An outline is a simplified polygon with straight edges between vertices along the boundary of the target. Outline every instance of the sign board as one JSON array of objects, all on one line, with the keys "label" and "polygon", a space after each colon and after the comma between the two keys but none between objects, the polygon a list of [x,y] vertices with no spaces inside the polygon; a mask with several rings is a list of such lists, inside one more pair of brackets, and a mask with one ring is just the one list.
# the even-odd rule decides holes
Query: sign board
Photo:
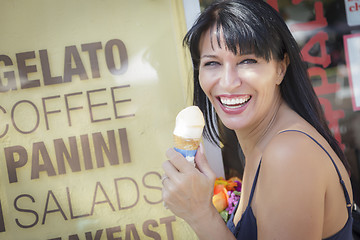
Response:
[{"label": "sign board", "polygon": [[347,21],[349,26],[355,26],[360,25],[360,0],[344,0],[345,2],[345,6]]},{"label": "sign board", "polygon": [[359,111],[360,109],[360,68],[359,70],[360,62],[360,34],[352,34],[348,35],[344,35],[344,44],[348,73],[349,81],[349,85],[351,89],[353,107],[354,111]]},{"label": "sign board", "polygon": [[180,0],[137,1],[113,0],[100,1],[90,0],[73,1],[69,0],[58,1],[38,0],[33,1],[15,0],[0,0],[2,11],[0,18],[2,33],[0,43],[0,239],[32,240],[53,239],[59,240],[146,239],[193,239],[194,235],[190,227],[163,207],[161,192],[161,165],[165,158],[165,150],[172,145],[172,131],[176,114],[187,104],[187,81],[190,70],[181,41],[186,29],[182,4]]}]

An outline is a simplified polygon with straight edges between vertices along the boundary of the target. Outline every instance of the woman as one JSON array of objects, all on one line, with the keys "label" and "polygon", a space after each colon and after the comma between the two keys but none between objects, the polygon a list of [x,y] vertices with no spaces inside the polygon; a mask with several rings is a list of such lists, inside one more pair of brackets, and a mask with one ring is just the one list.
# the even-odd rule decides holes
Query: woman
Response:
[{"label": "woman", "polygon": [[232,0],[215,2],[203,12],[185,37],[184,42],[189,46],[194,68],[194,104],[200,107],[206,119],[205,135],[215,142],[219,139],[215,129],[217,119],[229,129],[234,130],[245,157],[245,166],[243,175],[241,199],[235,211],[226,225],[211,203],[211,199],[215,177],[205,158],[201,145],[196,156],[197,168],[193,168],[181,155],[170,149],[166,153],[169,160],[163,163],[163,168],[166,176],[163,180],[163,199],[166,206],[178,216],[188,222],[200,239],[241,239],[245,240],[260,239],[352,239],[351,233],[352,221],[351,215],[352,191],[349,177],[342,152],[327,126],[321,107],[312,87],[296,43],[284,22],[277,12],[261,0]]}]

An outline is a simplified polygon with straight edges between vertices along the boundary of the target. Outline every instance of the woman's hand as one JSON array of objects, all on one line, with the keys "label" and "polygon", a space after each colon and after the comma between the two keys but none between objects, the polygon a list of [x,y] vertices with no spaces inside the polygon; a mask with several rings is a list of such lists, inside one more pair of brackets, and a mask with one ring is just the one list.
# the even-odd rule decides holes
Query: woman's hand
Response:
[{"label": "woman's hand", "polygon": [[214,183],[216,176],[210,167],[204,154],[202,145],[200,145],[195,158],[197,169],[191,164],[179,153],[172,148],[167,150],[166,155],[169,159],[163,163],[163,168],[165,172],[165,178],[163,181],[163,190],[162,192],[164,203],[174,214],[188,222],[190,224],[195,223],[207,216],[210,216],[215,209],[211,202]]},{"label": "woman's hand", "polygon": [[177,216],[184,219],[193,229],[200,240],[235,239],[233,234],[229,230],[218,212],[212,203],[212,199],[214,184],[216,176],[210,167],[204,154],[203,147],[201,143],[195,158],[197,169],[190,163],[179,153],[173,149],[169,149],[166,153],[169,160],[163,163],[163,168],[165,172],[165,177],[163,180],[163,196],[164,204]]}]

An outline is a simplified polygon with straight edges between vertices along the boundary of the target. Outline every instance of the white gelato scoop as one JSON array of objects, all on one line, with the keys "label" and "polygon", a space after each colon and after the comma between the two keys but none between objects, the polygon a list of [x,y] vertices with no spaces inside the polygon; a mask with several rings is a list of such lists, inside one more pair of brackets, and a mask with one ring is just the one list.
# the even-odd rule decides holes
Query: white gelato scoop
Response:
[{"label": "white gelato scoop", "polygon": [[196,106],[191,106],[184,109],[179,112],[176,118],[176,124],[173,133],[175,135],[183,138],[200,139],[202,135],[204,125],[205,125],[203,114],[200,109]]}]

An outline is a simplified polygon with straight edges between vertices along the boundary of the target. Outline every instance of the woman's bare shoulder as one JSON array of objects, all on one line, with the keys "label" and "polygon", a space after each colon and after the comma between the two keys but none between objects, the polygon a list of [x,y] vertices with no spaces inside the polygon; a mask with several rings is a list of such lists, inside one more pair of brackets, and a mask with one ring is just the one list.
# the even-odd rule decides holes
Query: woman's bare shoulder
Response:
[{"label": "woman's bare shoulder", "polygon": [[[295,187],[299,190],[307,188],[305,192],[312,194],[315,192],[309,190],[312,188],[316,193],[324,194],[329,176],[329,172],[332,172],[334,167],[324,149],[314,141],[321,142],[326,141],[321,137],[314,133],[312,134],[316,137],[312,139],[312,135],[307,135],[303,132],[295,131],[288,131],[275,135],[267,146],[262,156],[261,177],[266,182],[276,181],[284,192],[292,192],[294,189],[294,185],[299,185]],[[324,147],[326,148],[332,149],[328,145]],[[270,187],[267,182],[265,187]]]},{"label": "woman's bare shoulder", "polygon": [[263,153],[263,157],[265,164],[269,163],[275,167],[278,164],[284,165],[288,167],[295,166],[293,167],[308,166],[315,166],[319,164],[323,164],[321,159],[328,158],[326,153],[323,148],[328,148],[328,151],[332,151],[324,140],[317,132],[311,132],[310,134],[304,131],[294,130],[288,130],[279,133],[273,137],[266,147]]}]

